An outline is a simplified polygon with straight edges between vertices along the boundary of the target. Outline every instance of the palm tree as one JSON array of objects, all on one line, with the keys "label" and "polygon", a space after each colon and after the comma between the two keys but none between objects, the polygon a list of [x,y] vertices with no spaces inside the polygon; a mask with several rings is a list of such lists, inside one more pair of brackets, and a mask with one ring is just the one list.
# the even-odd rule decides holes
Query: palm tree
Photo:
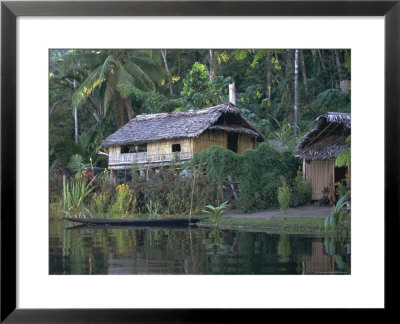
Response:
[{"label": "palm tree", "polygon": [[[151,59],[148,51],[111,49],[111,50],[72,51],[68,54],[63,63],[66,70],[82,71],[88,71],[87,76],[80,84],[74,92],[72,99],[72,107],[79,109],[89,100],[92,106],[99,110],[103,119],[112,101],[117,121],[117,126],[121,127],[134,116],[130,95],[134,89],[140,89],[146,91],[155,91],[155,81],[159,80],[162,74],[162,71],[158,63]],[[102,103],[95,99],[95,94],[102,99]]]},{"label": "palm tree", "polygon": [[298,108],[299,96],[298,91],[299,93],[298,84],[298,76],[299,56],[299,51],[297,48],[295,51],[295,70],[294,89],[294,137],[297,139],[299,133],[299,129],[298,125],[299,121],[299,115]]}]

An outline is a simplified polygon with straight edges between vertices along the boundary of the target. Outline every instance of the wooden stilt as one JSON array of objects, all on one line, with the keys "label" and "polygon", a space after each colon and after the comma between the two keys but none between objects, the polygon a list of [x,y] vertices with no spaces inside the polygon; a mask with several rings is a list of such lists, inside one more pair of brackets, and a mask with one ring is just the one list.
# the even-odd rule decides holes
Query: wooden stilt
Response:
[{"label": "wooden stilt", "polygon": [[190,206],[189,216],[189,220],[191,219],[192,211],[193,202],[194,194],[195,181],[196,173],[196,169],[195,169],[193,174],[192,187],[191,199]]},{"label": "wooden stilt", "polygon": [[116,185],[117,181],[117,171],[115,170],[111,170],[110,173],[110,183],[114,185]]},{"label": "wooden stilt", "polygon": [[238,199],[238,197],[235,187],[235,185],[232,180],[230,176],[228,176],[228,179],[230,183],[232,191],[233,191],[233,193],[235,201],[239,200]]}]

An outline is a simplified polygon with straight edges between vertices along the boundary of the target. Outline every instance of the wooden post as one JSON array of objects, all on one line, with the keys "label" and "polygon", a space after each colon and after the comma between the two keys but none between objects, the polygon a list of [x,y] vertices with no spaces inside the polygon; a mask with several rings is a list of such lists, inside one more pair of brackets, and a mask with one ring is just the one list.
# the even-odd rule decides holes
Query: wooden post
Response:
[{"label": "wooden post", "polygon": [[189,219],[189,223],[190,223],[192,212],[193,198],[194,194],[195,180],[196,173],[196,169],[194,169],[192,185],[191,201],[190,206]]},{"label": "wooden post", "polygon": [[224,195],[223,188],[223,184],[224,183],[220,182],[218,184],[218,190],[220,195],[221,201],[217,203],[219,203],[220,204],[224,202]]},{"label": "wooden post", "polygon": [[234,182],[233,184],[232,180],[230,176],[228,176],[228,179],[230,183],[232,191],[233,191],[233,193],[235,201],[239,200],[238,199],[237,193],[236,192]]},{"label": "wooden post", "polygon": [[66,176],[67,175],[63,174],[63,202],[64,210],[66,210]]},{"label": "wooden post", "polygon": [[336,193],[335,188],[336,190],[335,185],[335,159],[331,160],[333,167],[332,175],[333,187],[332,201],[336,202]]},{"label": "wooden post", "polygon": [[116,185],[117,181],[117,171],[115,170],[110,170],[110,183],[114,185]]}]

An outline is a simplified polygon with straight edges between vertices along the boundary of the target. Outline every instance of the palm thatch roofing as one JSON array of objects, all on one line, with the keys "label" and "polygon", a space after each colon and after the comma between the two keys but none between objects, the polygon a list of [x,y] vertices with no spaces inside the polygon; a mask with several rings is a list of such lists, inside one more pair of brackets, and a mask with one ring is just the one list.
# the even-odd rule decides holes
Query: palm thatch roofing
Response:
[{"label": "palm thatch roofing", "polygon": [[350,141],[346,143],[346,139],[351,133],[351,113],[346,113],[329,112],[320,116],[315,120],[316,124],[315,128],[305,135],[293,152],[294,155],[306,160],[308,162],[314,160],[325,160],[337,157],[339,153],[351,145]]},{"label": "palm thatch roofing", "polygon": [[110,146],[135,145],[163,140],[168,140],[180,138],[196,138],[207,130],[222,131],[241,134],[247,134],[251,136],[256,137],[257,141],[265,141],[264,136],[246,119],[238,108],[230,103],[225,103],[213,107],[190,111],[152,114],[142,114],[131,120],[114,133],[107,137],[102,146]]}]

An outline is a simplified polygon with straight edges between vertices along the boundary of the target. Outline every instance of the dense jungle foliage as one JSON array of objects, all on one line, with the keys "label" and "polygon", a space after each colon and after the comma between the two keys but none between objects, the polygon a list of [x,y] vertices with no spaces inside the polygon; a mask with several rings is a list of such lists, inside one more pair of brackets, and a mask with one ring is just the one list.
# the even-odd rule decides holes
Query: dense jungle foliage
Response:
[{"label": "dense jungle foliage", "polygon": [[[341,91],[338,87],[340,80],[351,80],[351,50],[305,50],[284,49],[280,50],[226,49],[127,50],[121,49],[55,50],[49,51],[49,142],[49,164],[51,177],[56,176],[58,166],[69,166],[76,170],[85,166],[105,168],[107,164],[107,156],[98,154],[103,140],[132,118],[139,114],[190,110],[208,107],[228,101],[228,85],[234,81],[236,88],[236,104],[247,118],[265,135],[266,139],[278,141],[283,151],[279,152],[269,145],[261,143],[255,151],[247,151],[240,156],[232,152],[214,148],[195,157],[196,164],[208,159],[223,160],[219,163],[209,163],[207,172],[198,177],[198,183],[211,183],[216,187],[195,194],[203,200],[195,202],[196,210],[201,209],[203,204],[222,202],[219,193],[228,176],[240,180],[241,192],[237,206],[246,211],[264,208],[279,207],[278,190],[284,180],[295,190],[302,191],[303,197],[307,196],[308,188],[296,179],[299,164],[290,153],[305,133],[309,131],[315,118],[328,111],[350,112],[350,95]],[[167,170],[160,174],[152,175],[151,187],[144,188],[143,181],[134,171],[131,191],[138,193],[130,202],[129,209],[135,208],[142,211],[184,213],[190,209],[190,181],[183,177],[171,178],[175,171]],[[94,190],[87,194],[90,200],[96,194],[98,206],[93,205],[93,210],[100,212],[102,207],[116,204],[116,198],[99,197],[109,190],[103,185],[104,192]],[[168,198],[169,190],[164,187],[168,181],[179,181],[180,192],[174,192]],[[292,192],[290,206],[298,206],[304,199]],[[181,206],[171,203],[177,197],[183,201]],[[126,197],[130,198],[130,192],[126,192]],[[297,115],[293,107],[298,107]]]}]

